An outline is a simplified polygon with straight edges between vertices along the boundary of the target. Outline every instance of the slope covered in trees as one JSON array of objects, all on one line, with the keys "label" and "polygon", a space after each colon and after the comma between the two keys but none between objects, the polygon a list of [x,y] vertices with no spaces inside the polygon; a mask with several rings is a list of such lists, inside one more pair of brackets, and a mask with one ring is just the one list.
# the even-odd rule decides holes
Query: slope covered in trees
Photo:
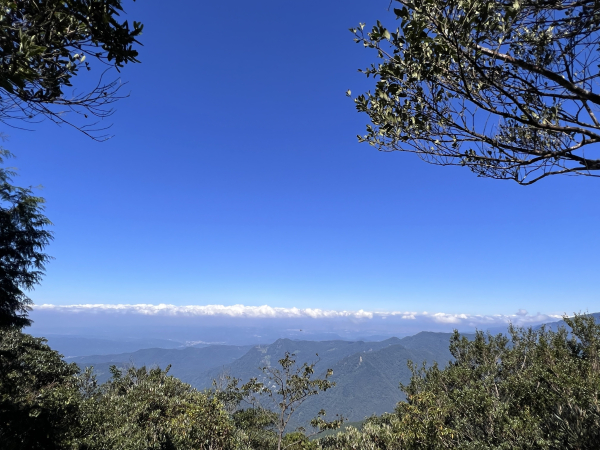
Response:
[{"label": "slope covered in trees", "polygon": [[109,367],[113,364],[123,368],[130,366],[164,367],[172,365],[169,373],[201,390],[212,388],[213,381],[227,375],[238,378],[244,382],[254,378],[262,379],[263,375],[259,367],[276,363],[286,352],[293,353],[299,361],[316,362],[315,369],[316,373],[323,376],[328,368],[334,370],[331,379],[337,387],[305,401],[292,420],[292,426],[304,425],[322,409],[334,411],[351,421],[361,420],[370,415],[393,411],[397,402],[404,398],[398,387],[400,382],[408,383],[411,374],[406,365],[408,361],[446,364],[452,357],[448,350],[451,334],[423,332],[414,336],[400,339],[392,338],[380,342],[318,341],[296,341],[282,338],[272,344],[251,347],[211,346],[203,348],[169,349],[148,349],[126,354],[69,358],[83,368],[93,366],[100,382],[110,379]]},{"label": "slope covered in trees", "polygon": [[360,430],[350,430],[321,441],[323,448],[338,449],[358,448],[387,449],[457,448],[516,449],[594,449],[600,441],[600,327],[592,316],[577,316],[565,320],[566,326],[554,331],[541,326],[539,330],[510,328],[508,335],[491,335],[479,332],[472,341],[454,333],[450,348],[455,360],[443,369],[437,366],[425,369],[412,365],[413,376],[409,384],[402,387],[407,396],[407,401],[398,403],[395,413],[371,420]]}]

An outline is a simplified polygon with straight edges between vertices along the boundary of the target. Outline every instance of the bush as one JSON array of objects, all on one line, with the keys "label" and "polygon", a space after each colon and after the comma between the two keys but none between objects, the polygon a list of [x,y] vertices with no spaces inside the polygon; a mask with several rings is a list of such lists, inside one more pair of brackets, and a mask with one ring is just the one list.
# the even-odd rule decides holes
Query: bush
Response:
[{"label": "bush", "polygon": [[95,391],[91,391],[83,406],[82,422],[84,429],[89,430],[79,441],[79,449],[126,449],[130,450],[163,449],[200,449],[223,450],[235,447],[235,429],[228,415],[219,401],[197,391],[190,386],[167,374],[168,370],[139,368],[130,368],[124,372],[113,366],[111,370],[113,374],[113,378]]},{"label": "bush", "polygon": [[78,430],[79,407],[81,398],[76,376],[79,370],[75,364],[68,364],[63,361],[61,355],[45,344],[46,339],[33,337],[14,328],[0,328],[0,440],[3,450],[42,449],[47,450],[67,447],[73,440]]}]

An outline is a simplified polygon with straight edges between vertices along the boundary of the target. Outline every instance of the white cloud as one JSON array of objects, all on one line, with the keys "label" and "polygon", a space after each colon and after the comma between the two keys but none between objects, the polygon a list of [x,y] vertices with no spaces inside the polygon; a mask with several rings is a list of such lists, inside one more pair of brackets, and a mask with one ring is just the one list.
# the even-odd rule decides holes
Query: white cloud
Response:
[{"label": "white cloud", "polygon": [[249,343],[270,343],[279,338],[314,340],[342,339],[351,340],[413,335],[421,331],[450,332],[455,329],[468,334],[477,329],[497,331],[505,330],[508,323],[524,326],[558,321],[560,316],[540,314],[531,315],[520,312],[507,315],[476,315],[464,313],[403,311],[343,310],[312,308],[287,308],[264,305],[258,306],[238,305],[190,305],[182,306],[167,304],[91,304],[61,305],[43,304],[34,306],[31,316],[34,323],[31,329],[32,334],[45,336],[54,335],[104,336],[109,339],[164,339],[184,342],[226,343],[236,345],[245,345]]},{"label": "white cloud", "polygon": [[181,306],[166,304],[137,304],[133,305],[123,304],[93,304],[61,305],[44,304],[35,306],[35,311],[49,311],[69,313],[103,313],[132,314],[145,316],[194,317],[209,317],[260,319],[347,319],[363,321],[370,321],[386,319],[390,320],[397,319],[439,324],[472,326],[470,327],[501,325],[511,323],[522,325],[560,320],[561,316],[541,314],[528,315],[526,311],[521,309],[517,313],[509,315],[476,315],[460,313],[435,313],[408,311],[366,311],[361,309],[357,311],[320,309],[316,308],[290,308],[274,307],[267,305],[258,306],[234,305],[193,305]]},{"label": "white cloud", "polygon": [[373,313],[361,310],[357,311],[340,311],[332,310],[271,307],[267,305],[258,306],[232,305],[228,306],[222,305],[194,305],[180,306],[165,304],[154,305],[150,304],[137,304],[133,305],[121,304],[93,304],[61,305],[43,304],[35,307],[36,310],[44,311],[83,312],[99,312],[130,313],[146,315],[185,316],[191,317],[198,316],[217,316],[247,318],[313,318],[311,319],[346,317],[353,318],[368,319],[373,317]]}]

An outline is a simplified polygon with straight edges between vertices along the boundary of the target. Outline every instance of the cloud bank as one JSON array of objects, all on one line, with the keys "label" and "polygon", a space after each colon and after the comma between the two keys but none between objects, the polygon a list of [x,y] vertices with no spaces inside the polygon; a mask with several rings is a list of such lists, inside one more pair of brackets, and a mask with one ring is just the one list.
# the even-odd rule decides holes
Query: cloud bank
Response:
[{"label": "cloud bank", "polygon": [[106,314],[114,316],[124,315],[181,318],[209,318],[262,320],[266,325],[269,320],[301,319],[306,320],[349,320],[353,322],[385,321],[394,322],[408,321],[446,325],[464,325],[472,327],[483,326],[497,326],[509,324],[524,325],[560,320],[562,316],[538,313],[533,315],[522,309],[510,315],[478,315],[459,313],[437,313],[410,311],[368,311],[361,309],[356,311],[307,308],[293,308],[274,307],[267,305],[258,306],[236,305],[193,305],[181,306],[169,304],[89,304],[61,305],[43,304],[35,306],[34,310],[41,313],[46,312],[69,314]]},{"label": "cloud bank", "polygon": [[537,313],[533,315],[522,309],[513,314],[479,315],[460,313],[413,311],[340,310],[312,308],[285,308],[266,305],[257,306],[241,305],[193,305],[181,306],[169,304],[85,304],[63,305],[41,304],[35,306],[30,315],[34,322],[29,332],[38,336],[62,335],[108,339],[115,341],[140,340],[150,341],[157,339],[175,341],[185,345],[213,343],[241,345],[271,343],[280,338],[307,340],[382,340],[393,336],[401,337],[415,334],[422,331],[450,332],[456,329],[462,332],[472,332],[476,329],[489,330],[495,333],[505,331],[509,323],[520,326],[525,326],[558,321],[561,316]]}]

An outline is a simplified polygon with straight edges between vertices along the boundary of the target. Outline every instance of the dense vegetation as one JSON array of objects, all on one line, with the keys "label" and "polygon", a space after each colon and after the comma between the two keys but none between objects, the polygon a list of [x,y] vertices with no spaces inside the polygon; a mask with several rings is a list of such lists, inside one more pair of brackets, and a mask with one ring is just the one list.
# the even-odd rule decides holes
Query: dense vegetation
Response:
[{"label": "dense vegetation", "polygon": [[[510,328],[508,335],[492,335],[479,332],[470,339],[455,333],[449,346],[454,360],[443,369],[439,365],[411,367],[413,375],[409,384],[401,386],[408,400],[399,402],[394,413],[370,417],[360,428],[350,426],[321,438],[309,439],[312,429],[287,429],[281,434],[281,418],[286,416],[291,399],[303,398],[333,387],[326,379],[314,378],[311,364],[296,365],[292,355],[286,354],[276,366],[265,370],[265,378],[241,385],[237,379],[229,378],[211,390],[199,391],[169,375],[168,370],[139,368],[112,369],[112,378],[99,385],[89,370],[81,373],[76,365],[67,363],[40,338],[35,338],[13,327],[0,330],[0,440],[7,449],[249,449],[266,450],[280,448],[307,449],[522,449],[593,449],[600,440],[600,326],[591,315],[565,319],[566,326],[555,330]],[[325,422],[321,416],[312,423],[320,429],[336,428],[340,422]],[[274,404],[259,400],[264,394],[275,399]]]}]

